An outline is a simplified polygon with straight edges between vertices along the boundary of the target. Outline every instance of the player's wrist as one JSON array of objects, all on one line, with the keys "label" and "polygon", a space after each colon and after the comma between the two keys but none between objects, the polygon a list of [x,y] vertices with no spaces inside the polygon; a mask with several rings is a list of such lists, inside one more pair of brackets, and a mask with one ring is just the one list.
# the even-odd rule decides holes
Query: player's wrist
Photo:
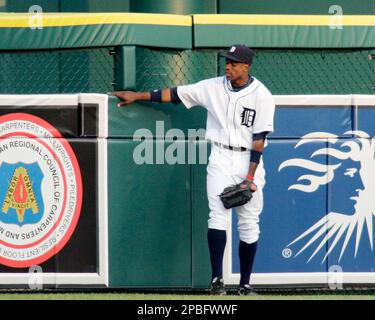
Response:
[{"label": "player's wrist", "polygon": [[246,183],[249,188],[253,191],[256,191],[257,189],[257,187],[255,183],[254,182],[254,177],[251,175],[247,175],[246,179]]},{"label": "player's wrist", "polygon": [[246,180],[250,182],[254,182],[254,177],[251,175],[247,175]]},{"label": "player's wrist", "polygon": [[162,102],[162,90],[160,89],[155,89],[157,90],[153,90],[149,91],[150,99],[151,102],[155,102],[160,103]]}]

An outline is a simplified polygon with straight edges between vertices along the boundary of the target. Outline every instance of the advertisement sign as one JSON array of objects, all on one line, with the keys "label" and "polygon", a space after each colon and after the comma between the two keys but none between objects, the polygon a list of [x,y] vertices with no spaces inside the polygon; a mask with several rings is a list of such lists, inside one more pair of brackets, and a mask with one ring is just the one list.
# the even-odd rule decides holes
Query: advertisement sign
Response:
[{"label": "advertisement sign", "polygon": [[0,175],[2,183],[0,185],[0,284],[29,284],[30,274],[35,278],[36,272],[42,285],[75,284],[107,284],[107,276],[106,185],[106,135],[107,96],[103,95],[40,95],[38,96],[0,96]]},{"label": "advertisement sign", "polygon": [[[276,99],[278,108],[275,116],[276,130],[270,137],[264,153],[264,160],[266,171],[266,185],[264,189],[264,209],[260,217],[260,226],[261,232],[251,280],[252,284],[329,284],[331,274],[339,272],[343,283],[370,283],[375,282],[373,242],[373,216],[375,181],[374,170],[375,142],[372,132],[367,132],[361,129],[370,127],[371,117],[364,118],[361,114],[368,114],[375,111],[375,98],[352,96],[338,96],[336,102],[333,95],[326,99],[321,96],[283,96]],[[232,212],[232,224],[228,232],[231,245],[226,250],[225,270],[227,282],[235,284],[239,280],[238,239],[235,210]],[[280,118],[284,120],[289,119],[289,124],[280,123]],[[320,121],[322,113],[324,119]]]}]

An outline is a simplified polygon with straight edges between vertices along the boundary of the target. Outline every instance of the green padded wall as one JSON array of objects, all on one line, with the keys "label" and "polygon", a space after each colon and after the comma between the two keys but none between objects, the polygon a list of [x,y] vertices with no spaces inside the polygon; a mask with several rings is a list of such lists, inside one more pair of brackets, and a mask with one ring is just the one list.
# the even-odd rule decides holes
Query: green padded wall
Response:
[{"label": "green padded wall", "polygon": [[[167,287],[173,285],[185,287],[207,288],[210,277],[210,268],[209,255],[206,237],[207,233],[208,205],[206,193],[206,165],[207,157],[203,157],[203,163],[199,163],[200,156],[206,151],[209,155],[210,150],[206,143],[197,144],[191,140],[181,140],[177,143],[185,146],[185,164],[170,165],[166,164],[155,164],[136,165],[133,160],[134,148],[142,142],[131,139],[136,129],[149,129],[155,138],[155,122],[166,119],[165,110],[169,110],[175,119],[179,111],[187,112],[183,119],[194,111],[204,111],[202,107],[188,111],[182,106],[163,105],[158,108],[136,104],[120,109],[116,107],[117,99],[110,96],[109,105],[109,133],[110,137],[108,146],[109,176],[109,243],[110,287]],[[181,118],[179,123],[165,121],[164,134],[171,128],[183,129],[184,135],[188,138],[189,123],[183,123]],[[189,161],[189,150],[193,150],[192,155],[196,154],[195,163]],[[205,116],[201,115],[199,127],[205,127]],[[150,141],[156,158],[155,140]],[[170,143],[158,140],[164,145],[166,149]]]},{"label": "green padded wall", "polygon": [[[189,110],[185,108],[182,104],[178,105],[168,104],[154,104],[147,102],[140,102],[121,108],[114,107],[109,109],[109,134],[111,137],[124,138],[131,138],[137,129],[141,128],[145,128],[151,131],[154,136],[157,130],[156,125],[156,121],[163,121],[164,131],[165,132],[172,128],[176,128],[181,129],[186,135],[189,129],[199,129],[205,127],[206,114],[206,110],[202,108],[196,108]],[[118,98],[111,97],[110,100],[114,104],[119,102]]]},{"label": "green padded wall", "polygon": [[115,91],[128,90],[135,90],[136,84],[136,46],[117,46],[115,53]]},{"label": "green padded wall", "polygon": [[[211,270],[208,245],[207,241],[208,219],[209,211],[206,187],[206,183],[207,165],[198,163],[191,166],[191,184],[192,194],[191,198],[192,210],[192,288],[207,288],[208,285],[211,278]],[[207,146],[208,154],[210,153],[210,145]]]},{"label": "green padded wall", "polygon": [[[166,287],[170,286],[191,287],[191,231],[190,176],[189,166],[181,165],[137,165],[133,160],[133,150],[140,143],[124,139],[118,140],[108,139],[109,180],[108,184],[109,192],[109,270],[111,287]],[[151,145],[155,146],[155,142],[151,141]]]}]

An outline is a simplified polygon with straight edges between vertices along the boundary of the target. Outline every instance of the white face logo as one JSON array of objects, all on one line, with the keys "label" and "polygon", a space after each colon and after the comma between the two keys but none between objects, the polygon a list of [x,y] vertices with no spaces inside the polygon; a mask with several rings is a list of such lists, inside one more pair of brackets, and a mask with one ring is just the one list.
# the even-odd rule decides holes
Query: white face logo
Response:
[{"label": "white face logo", "polygon": [[[352,187],[352,194],[337,200],[338,203],[342,201],[355,201],[351,212],[329,212],[308,229],[288,244],[288,247],[298,243],[303,246],[295,256],[300,254],[310,247],[316,247],[308,262],[319,252],[327,248],[327,252],[322,260],[322,264],[340,241],[341,248],[339,262],[345,252],[350,239],[355,238],[355,258],[357,254],[362,234],[367,231],[368,238],[372,250],[373,246],[373,216],[375,212],[374,198],[375,192],[375,138],[370,138],[368,134],[362,131],[349,131],[344,134],[352,134],[355,138],[346,141],[341,144],[337,136],[329,133],[316,132],[305,135],[297,144],[295,148],[312,141],[328,142],[338,148],[323,148],[315,151],[310,158],[323,154],[331,159],[326,165],[306,159],[295,158],[283,162],[279,167],[279,171],[289,167],[297,167],[309,170],[310,174],[301,175],[298,179],[299,183],[291,185],[287,190],[297,190],[307,193],[313,193],[321,186],[334,183],[336,177],[340,175],[347,179],[348,186]],[[355,177],[362,186],[354,186]],[[316,175],[310,173],[315,171]],[[324,139],[320,137],[329,137]]]},{"label": "white face logo", "polygon": [[229,52],[231,53],[235,52],[236,48],[235,46],[232,46]]}]

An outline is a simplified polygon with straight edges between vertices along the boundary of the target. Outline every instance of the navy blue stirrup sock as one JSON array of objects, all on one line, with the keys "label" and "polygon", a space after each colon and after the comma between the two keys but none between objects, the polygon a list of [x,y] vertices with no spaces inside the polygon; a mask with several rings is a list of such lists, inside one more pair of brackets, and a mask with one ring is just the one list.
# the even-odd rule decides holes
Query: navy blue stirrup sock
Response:
[{"label": "navy blue stirrup sock", "polygon": [[246,284],[249,284],[255,255],[257,247],[257,242],[252,243],[248,244],[242,241],[240,241],[239,248],[240,270],[241,276],[240,281],[240,285],[242,286]]},{"label": "navy blue stirrup sock", "polygon": [[208,243],[210,255],[212,271],[212,280],[216,277],[221,277],[223,272],[222,269],[223,262],[223,258],[226,242],[226,230],[208,229],[207,237],[208,239]]}]

